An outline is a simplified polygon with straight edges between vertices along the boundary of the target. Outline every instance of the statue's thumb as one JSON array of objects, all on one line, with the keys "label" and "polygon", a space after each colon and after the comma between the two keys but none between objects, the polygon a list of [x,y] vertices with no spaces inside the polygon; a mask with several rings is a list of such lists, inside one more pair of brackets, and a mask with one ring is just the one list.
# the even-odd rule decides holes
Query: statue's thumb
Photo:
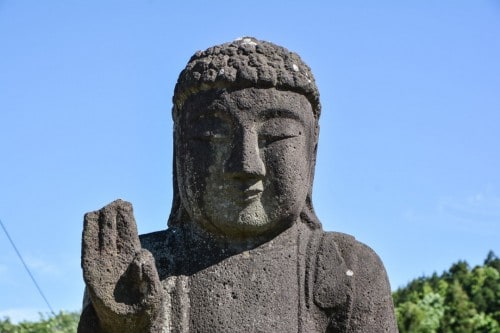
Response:
[{"label": "statue's thumb", "polygon": [[160,283],[159,278],[154,259],[151,253],[147,250],[141,249],[136,255],[129,267],[129,279],[136,282],[139,286],[140,291],[145,297],[149,294],[156,294],[158,291]]}]

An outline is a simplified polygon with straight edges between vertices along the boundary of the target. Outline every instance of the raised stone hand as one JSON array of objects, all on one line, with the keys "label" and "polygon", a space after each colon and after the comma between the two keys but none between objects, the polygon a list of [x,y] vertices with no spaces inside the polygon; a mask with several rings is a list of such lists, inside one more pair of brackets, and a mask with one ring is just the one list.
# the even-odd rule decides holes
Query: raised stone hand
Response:
[{"label": "raised stone hand", "polygon": [[121,200],[117,200],[98,211],[85,214],[82,247],[82,266],[85,280],[92,303],[99,322],[99,332],[111,333],[120,332],[161,332],[161,286],[154,259],[150,252],[141,248],[136,225],[131,204]]}]

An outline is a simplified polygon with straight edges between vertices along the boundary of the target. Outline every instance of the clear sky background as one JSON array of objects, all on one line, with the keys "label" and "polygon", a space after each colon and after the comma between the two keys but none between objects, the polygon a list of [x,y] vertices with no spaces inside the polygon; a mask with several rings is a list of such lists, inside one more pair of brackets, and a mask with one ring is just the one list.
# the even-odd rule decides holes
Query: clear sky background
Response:
[{"label": "clear sky background", "polygon": [[[165,229],[172,198],[172,141],[171,98],[177,77],[194,51],[247,35],[274,42],[299,53],[315,74],[323,107],[313,203],[325,229],[349,233],[374,248],[384,260],[393,290],[420,276],[442,271],[461,258],[473,265],[481,264],[490,249],[500,255],[500,4],[498,0],[385,1],[181,1],[70,1],[0,0],[0,217],[54,309],[80,310],[83,286],[80,264],[80,243],[83,215],[120,197],[133,203],[140,233]],[[49,312],[6,237],[0,229],[0,318],[9,314],[14,320],[38,318],[37,312]]]}]

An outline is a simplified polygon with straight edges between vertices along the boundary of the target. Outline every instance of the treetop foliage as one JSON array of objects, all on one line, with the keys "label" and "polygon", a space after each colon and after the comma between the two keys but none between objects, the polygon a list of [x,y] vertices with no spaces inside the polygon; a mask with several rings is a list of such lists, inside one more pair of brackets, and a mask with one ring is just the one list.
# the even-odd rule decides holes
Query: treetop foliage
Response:
[{"label": "treetop foliage", "polygon": [[435,273],[429,277],[421,277],[412,281],[405,287],[394,292],[393,296],[400,333],[500,333],[500,259],[491,250],[482,265],[471,268],[466,261],[459,261],[451,265],[450,269],[439,275]]},{"label": "treetop foliage", "polygon": [[29,321],[25,321],[15,324],[11,322],[9,318],[0,319],[0,333],[76,333],[80,314],[77,312],[66,313],[61,311],[60,313],[54,316],[45,316],[40,313],[40,320],[35,322]]}]

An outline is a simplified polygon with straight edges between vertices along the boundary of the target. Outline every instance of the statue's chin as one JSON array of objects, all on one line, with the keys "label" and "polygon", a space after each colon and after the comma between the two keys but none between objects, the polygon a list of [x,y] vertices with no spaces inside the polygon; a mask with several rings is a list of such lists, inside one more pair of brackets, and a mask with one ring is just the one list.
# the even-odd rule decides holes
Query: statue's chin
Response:
[{"label": "statue's chin", "polygon": [[268,219],[267,215],[259,216],[258,212],[248,209],[244,209],[232,220],[207,220],[207,218],[197,219],[194,223],[199,227],[212,236],[219,237],[225,241],[239,243],[239,242],[260,244],[273,238],[285,230],[292,226],[296,218],[290,217],[277,221],[272,221]]},{"label": "statue's chin", "polygon": [[255,242],[260,243],[271,239],[290,227],[297,221],[300,211],[301,205],[295,205],[281,206],[270,204],[265,206],[265,201],[260,198],[243,202],[237,202],[233,200],[222,200],[218,198],[209,197],[204,203],[196,205],[187,205],[187,211],[192,224],[196,225],[211,236],[221,237],[224,241],[235,242]]}]

